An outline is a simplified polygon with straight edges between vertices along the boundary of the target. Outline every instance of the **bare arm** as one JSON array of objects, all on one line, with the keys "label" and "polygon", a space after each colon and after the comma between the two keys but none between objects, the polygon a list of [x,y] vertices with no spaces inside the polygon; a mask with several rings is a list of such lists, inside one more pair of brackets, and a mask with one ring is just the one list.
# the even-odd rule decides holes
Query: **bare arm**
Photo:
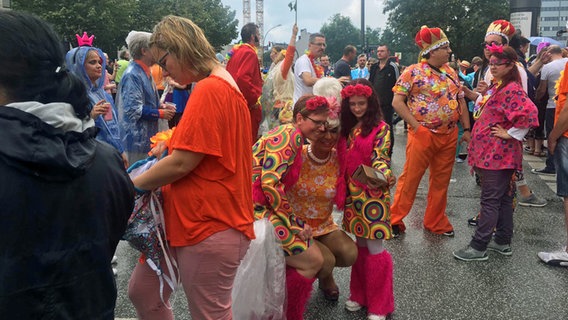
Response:
[{"label": "bare arm", "polygon": [[401,118],[405,121],[415,130],[420,126],[419,122],[412,115],[406,103],[406,96],[398,94],[395,94],[393,98],[392,105],[394,109]]},{"label": "bare arm", "polygon": [[557,120],[549,136],[548,141],[548,148],[552,155],[553,154],[558,140],[568,129],[568,99],[559,115]]},{"label": "bare arm", "polygon": [[537,89],[536,94],[536,99],[539,100],[543,98],[547,91],[547,85],[548,81],[546,80],[541,80]]},{"label": "bare arm", "polygon": [[154,165],[151,169],[133,180],[135,186],[140,189],[147,190],[151,190],[164,185],[169,184],[178,180],[190,173],[201,162],[205,155],[205,154],[181,150],[174,150],[171,155],[167,156]]},{"label": "bare arm", "polygon": [[311,73],[309,72],[303,72],[300,76],[300,77],[305,85],[309,87],[311,87],[316,83],[318,79],[317,77],[313,77]]}]

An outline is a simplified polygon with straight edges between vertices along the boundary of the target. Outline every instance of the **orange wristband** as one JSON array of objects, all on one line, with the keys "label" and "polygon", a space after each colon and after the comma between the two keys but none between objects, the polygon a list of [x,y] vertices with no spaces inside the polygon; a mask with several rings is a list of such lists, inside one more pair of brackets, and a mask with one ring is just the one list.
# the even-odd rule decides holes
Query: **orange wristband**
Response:
[{"label": "orange wristband", "polygon": [[158,109],[159,114],[159,118],[164,118],[164,114],[165,110],[161,109]]}]

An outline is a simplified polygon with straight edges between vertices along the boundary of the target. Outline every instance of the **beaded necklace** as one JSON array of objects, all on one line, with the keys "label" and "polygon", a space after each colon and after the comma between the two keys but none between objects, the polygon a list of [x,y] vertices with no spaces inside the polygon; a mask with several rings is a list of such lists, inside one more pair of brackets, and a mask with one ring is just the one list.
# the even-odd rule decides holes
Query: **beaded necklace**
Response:
[{"label": "beaded necklace", "polygon": [[315,156],[312,151],[311,145],[308,145],[307,150],[308,157],[313,161],[318,164],[322,165],[327,163],[331,158],[331,151],[329,154],[326,159],[321,159]]},{"label": "beaded necklace", "polygon": [[488,101],[491,97],[493,95],[500,89],[502,82],[500,79],[499,81],[493,82],[489,88],[488,88],[486,93],[482,98],[481,102],[479,104],[475,104],[473,113],[473,117],[476,121],[480,117],[484,108]]}]

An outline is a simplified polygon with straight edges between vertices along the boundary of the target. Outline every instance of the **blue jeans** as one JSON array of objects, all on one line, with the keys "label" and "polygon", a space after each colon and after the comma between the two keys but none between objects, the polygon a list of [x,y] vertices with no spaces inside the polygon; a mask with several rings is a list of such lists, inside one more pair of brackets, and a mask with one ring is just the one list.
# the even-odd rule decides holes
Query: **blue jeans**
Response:
[{"label": "blue jeans", "polygon": [[554,154],[555,164],[556,162],[557,184],[557,195],[564,198],[568,197],[568,137],[563,136],[558,139]]}]

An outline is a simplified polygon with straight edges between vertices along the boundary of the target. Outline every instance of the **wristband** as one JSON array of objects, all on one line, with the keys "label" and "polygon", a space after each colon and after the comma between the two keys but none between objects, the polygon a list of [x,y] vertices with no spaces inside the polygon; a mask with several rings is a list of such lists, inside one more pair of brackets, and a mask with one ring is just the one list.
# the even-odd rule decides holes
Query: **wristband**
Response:
[{"label": "wristband", "polygon": [[463,131],[466,132],[471,132],[471,129],[469,128],[464,128]]},{"label": "wristband", "polygon": [[159,118],[162,118],[160,119],[164,118],[164,116],[165,110],[163,109],[158,109],[159,114]]}]

